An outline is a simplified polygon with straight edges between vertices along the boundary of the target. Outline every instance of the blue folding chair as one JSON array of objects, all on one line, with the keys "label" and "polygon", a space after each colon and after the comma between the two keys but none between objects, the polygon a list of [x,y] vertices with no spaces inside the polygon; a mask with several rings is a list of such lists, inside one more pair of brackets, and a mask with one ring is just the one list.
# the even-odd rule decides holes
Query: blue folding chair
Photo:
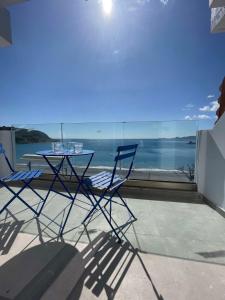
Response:
[{"label": "blue folding chair", "polygon": [[[130,174],[132,170],[133,164],[137,149],[138,143],[133,145],[119,146],[117,149],[117,154],[114,160],[115,164],[112,172],[108,172],[104,171],[90,177],[84,180],[85,188],[87,196],[90,200],[92,204],[92,208],[82,223],[85,224],[88,219],[92,218],[96,211],[101,211],[112,230],[120,242],[121,240],[117,231],[121,231],[120,229],[126,226],[114,227],[115,222],[112,219],[112,203],[116,203],[121,205],[125,207],[128,211],[132,220],[131,222],[127,222],[127,224],[137,220],[136,218],[119,192],[119,190],[123,184],[127,181]],[[125,176],[118,175],[118,163],[125,159],[129,159],[127,171]],[[122,203],[118,203],[112,200],[115,195],[119,197]],[[96,196],[94,191],[96,190],[100,193],[99,197]],[[104,198],[106,201],[102,206],[101,203]],[[105,209],[109,204],[109,210]]]},{"label": "blue folding chair", "polygon": [[[0,142],[0,157],[3,155],[8,166],[10,171],[10,175],[0,178],[0,186],[2,185],[3,186],[14,195],[12,197],[0,210],[0,214],[17,198],[26,206],[37,216],[39,216],[40,212],[41,211],[36,210],[23,199],[20,195],[26,187],[27,188],[28,188],[44,202],[45,200],[42,196],[33,189],[31,185],[30,185],[33,179],[38,178],[42,174],[41,170],[19,171],[15,171],[10,163],[8,158],[5,153],[5,151],[2,144]],[[8,185],[11,183],[16,182],[19,181],[23,183],[23,186],[18,190],[20,191],[16,192]]]}]

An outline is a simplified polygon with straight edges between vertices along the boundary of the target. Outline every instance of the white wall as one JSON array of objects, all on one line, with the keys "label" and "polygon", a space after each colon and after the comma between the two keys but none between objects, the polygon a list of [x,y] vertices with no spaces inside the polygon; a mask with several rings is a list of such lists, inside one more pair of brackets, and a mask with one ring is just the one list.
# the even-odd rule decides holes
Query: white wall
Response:
[{"label": "white wall", "polygon": [[[0,0],[0,5],[4,7],[6,7],[12,5],[18,4],[29,0]],[[225,1],[225,0],[218,0],[221,1]]]},{"label": "white wall", "polygon": [[209,2],[209,6],[212,8],[225,6],[225,0],[210,0]]},{"label": "white wall", "polygon": [[[0,130],[0,143],[3,144],[6,154],[9,160],[13,167],[14,169],[15,157],[15,132],[7,129],[8,130]],[[0,177],[6,176],[10,171],[6,162],[2,155],[0,157]]]},{"label": "white wall", "polygon": [[219,208],[225,211],[225,113],[219,121],[212,130],[204,131],[199,131],[199,149],[197,159],[197,177],[198,191],[202,194],[215,205]]},{"label": "white wall", "polygon": [[12,43],[11,34],[10,16],[8,10],[0,6],[0,47],[3,47],[8,46]]}]

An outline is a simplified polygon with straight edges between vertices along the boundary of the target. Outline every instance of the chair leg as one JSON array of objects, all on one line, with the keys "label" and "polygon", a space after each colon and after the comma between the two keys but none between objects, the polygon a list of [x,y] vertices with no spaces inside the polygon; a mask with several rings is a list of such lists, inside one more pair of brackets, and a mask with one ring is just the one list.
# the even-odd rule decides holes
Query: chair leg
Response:
[{"label": "chair leg", "polygon": [[121,242],[121,239],[118,234],[116,230],[112,224],[111,219],[110,217],[110,221],[108,218],[106,214],[100,204],[101,203],[97,203],[97,204],[99,208],[103,214],[106,220],[110,226],[114,233],[118,239],[119,242]]},{"label": "chair leg", "polygon": [[133,218],[134,220],[138,220],[137,219],[132,212],[125,201],[120,194],[118,190],[120,189],[118,189],[114,191],[112,195],[111,195],[109,199],[107,199],[107,201],[104,206],[105,208],[108,204],[109,202],[111,207],[112,204],[111,203],[112,201],[111,200],[114,196],[116,194],[118,195],[123,204],[127,209],[130,214]]},{"label": "chair leg", "polygon": [[33,207],[31,206],[19,196],[20,194],[27,186],[32,180],[32,179],[28,181],[17,193],[12,190],[8,185],[3,182],[0,183],[11,192],[14,196],[7,202],[5,206],[1,209],[0,214],[13,202],[15,198],[17,198],[26,206],[32,211],[36,214],[34,215],[38,215],[37,211],[33,209]]},{"label": "chair leg", "polygon": [[109,220],[104,210],[100,204],[101,201],[104,197],[106,193],[106,190],[99,198],[99,199],[96,198],[92,191],[89,191],[91,194],[95,202],[94,207],[92,209],[85,218],[82,222],[82,224],[86,224],[85,223],[90,217],[96,209],[97,206],[101,211],[105,218],[115,235],[118,239],[118,242],[121,242],[121,239],[116,231],[116,230],[112,224],[111,219],[111,217]]},{"label": "chair leg", "polygon": [[[90,217],[94,212],[96,210],[97,204],[98,202],[99,204],[101,200],[105,197],[106,191],[104,191],[102,195],[99,198],[99,199],[96,198],[92,190],[88,188],[86,188],[86,191],[88,195],[87,199],[88,198],[91,202],[93,207],[82,222],[82,224],[86,224],[85,223]],[[91,195],[94,200],[94,202],[91,198]]]},{"label": "chair leg", "polygon": [[120,194],[118,190],[116,192],[119,197],[124,205],[127,209],[132,217],[136,220],[137,220],[137,219],[132,212],[125,201]]}]

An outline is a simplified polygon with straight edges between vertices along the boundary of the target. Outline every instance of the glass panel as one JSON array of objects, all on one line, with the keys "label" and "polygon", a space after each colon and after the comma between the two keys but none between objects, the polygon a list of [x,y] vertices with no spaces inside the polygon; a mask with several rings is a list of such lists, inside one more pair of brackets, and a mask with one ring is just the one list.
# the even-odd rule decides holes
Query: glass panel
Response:
[{"label": "glass panel", "polygon": [[[83,148],[86,149],[95,151],[94,157],[90,166],[88,174],[92,174],[104,170],[112,170],[114,163],[114,159],[118,145],[123,145],[123,123],[71,123],[69,124],[63,124],[63,136],[65,142],[70,141],[80,142],[83,143]],[[86,165],[87,158],[83,157],[73,159],[75,164],[83,169],[82,167]]]},{"label": "glass panel", "polygon": [[186,182],[195,180],[194,179],[196,143],[197,121],[177,121],[171,122],[129,122],[124,124],[124,144],[138,143],[139,144],[134,166],[134,171],[131,176],[131,178],[140,179],[144,179],[166,181],[179,181]]},{"label": "glass panel", "polygon": [[[38,151],[49,149],[51,149],[51,143],[54,141],[58,141],[62,139],[62,131],[61,124],[57,123],[52,124],[34,124],[18,125],[14,125],[15,129],[16,149],[15,148],[16,156],[16,166],[18,170],[21,169],[44,167],[46,172],[50,171],[46,166],[45,162],[41,159],[37,159],[36,157],[31,157]],[[28,156],[23,156],[26,154]]]},{"label": "glass panel", "polygon": [[[29,161],[33,167],[44,163],[34,159],[25,159],[24,154],[34,154],[39,150],[51,149],[51,142],[55,141],[70,142],[78,142],[82,143],[84,149],[94,150],[95,154],[89,169],[89,175],[104,170],[112,170],[117,147],[121,145],[138,144],[138,148],[134,166],[134,170],[131,175],[132,179],[187,182],[194,181],[196,142],[196,134],[198,127],[198,121],[168,121],[164,122],[138,122],[116,123],[76,123],[54,124],[28,125],[15,125],[16,129],[16,160],[18,168],[26,168]],[[78,172],[83,169],[87,162],[87,157],[81,157],[77,158],[73,158],[73,164],[78,167]],[[129,159],[118,164],[119,168],[124,172],[129,166]]]}]

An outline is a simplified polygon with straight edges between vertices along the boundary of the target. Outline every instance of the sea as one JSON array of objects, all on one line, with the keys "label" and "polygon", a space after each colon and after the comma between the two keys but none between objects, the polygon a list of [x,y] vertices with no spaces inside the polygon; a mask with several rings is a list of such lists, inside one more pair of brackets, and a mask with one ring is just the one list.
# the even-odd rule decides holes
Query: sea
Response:
[{"label": "sea", "polygon": [[[128,139],[124,140],[118,139],[111,140],[105,139],[98,140],[92,139],[78,139],[76,140],[67,140],[63,142],[71,141],[75,141],[83,143],[83,149],[94,150],[95,154],[91,164],[92,167],[102,168],[107,167],[112,167],[114,164],[114,159],[117,147],[121,145],[138,144],[138,148],[135,160],[134,167],[137,170],[178,170],[187,170],[191,165],[191,167],[195,165],[196,146],[195,139],[190,140],[186,139]],[[25,154],[34,154],[38,151],[51,149],[52,147],[51,143],[37,143],[33,144],[16,144],[16,153],[17,163],[21,163],[21,157]],[[79,167],[85,165],[87,157],[76,157],[76,163]]]}]

